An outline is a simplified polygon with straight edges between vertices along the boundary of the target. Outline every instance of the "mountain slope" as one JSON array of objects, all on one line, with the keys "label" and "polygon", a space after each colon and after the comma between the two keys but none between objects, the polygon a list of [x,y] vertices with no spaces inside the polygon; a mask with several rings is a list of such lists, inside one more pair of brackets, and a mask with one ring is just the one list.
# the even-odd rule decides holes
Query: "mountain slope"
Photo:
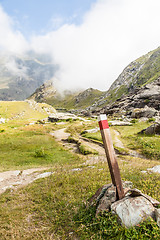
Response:
[{"label": "mountain slope", "polygon": [[[143,107],[146,105],[150,107],[155,107],[158,111],[159,99],[157,93],[159,90],[159,80],[157,80],[160,75],[160,47],[143,56],[130,63],[113,83],[108,91],[104,92],[90,88],[80,93],[75,93],[67,92],[63,97],[55,90],[53,86],[45,84],[40,87],[36,91],[33,95],[32,98],[39,102],[43,102],[44,101],[58,108],[59,107],[69,109],[75,108],[76,109],[84,109],[89,110],[92,112],[97,112],[106,109],[110,109],[115,108],[119,109],[124,107],[123,102],[132,108],[137,107]],[[146,95],[146,91],[151,93],[149,98],[139,97],[140,96]],[[130,102],[123,101],[128,98]],[[121,105],[117,104],[121,101]],[[152,101],[152,96],[154,96]]]},{"label": "mountain slope", "polygon": [[114,103],[117,100],[124,97],[135,93],[142,87],[157,80],[160,75],[160,48],[158,48],[153,51],[152,51],[141,57],[130,63],[113,83],[108,91],[104,94],[94,103],[90,109],[94,109],[98,107],[101,108]]},{"label": "mountain slope", "polygon": [[12,55],[2,54],[0,58],[0,100],[23,100],[25,99],[33,93],[37,87],[38,87],[46,81],[52,78],[57,67],[47,60],[46,56],[40,55],[42,56],[37,56],[32,53],[31,55],[30,53],[26,56],[18,56]]},{"label": "mountain slope", "polygon": [[38,88],[36,90],[29,98],[30,99],[32,99],[38,102],[45,102],[52,105],[57,108],[76,109],[83,109],[93,104],[96,99],[98,100],[98,99],[102,94],[102,92],[96,89],[90,88],[84,91],[80,92],[76,92],[66,91],[62,94],[59,93],[55,88],[52,81],[48,81],[46,82]]}]

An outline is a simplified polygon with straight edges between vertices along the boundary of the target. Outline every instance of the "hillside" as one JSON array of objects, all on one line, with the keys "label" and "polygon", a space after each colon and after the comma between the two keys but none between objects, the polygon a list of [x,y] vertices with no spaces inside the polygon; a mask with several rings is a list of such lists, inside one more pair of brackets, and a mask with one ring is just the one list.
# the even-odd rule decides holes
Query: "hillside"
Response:
[{"label": "hillside", "polygon": [[46,82],[38,88],[36,90],[29,98],[30,99],[32,99],[38,102],[45,102],[57,108],[74,109],[83,109],[93,104],[95,100],[99,100],[97,99],[104,93],[96,89],[90,88],[84,91],[78,92],[65,91],[63,94],[60,94],[55,88],[52,81],[48,81]]},{"label": "hillside", "polygon": [[[99,98],[89,109],[91,111],[100,111],[106,109],[117,108],[117,109],[126,107],[126,110],[129,110],[131,108],[141,108],[146,106],[153,107],[158,110],[160,110],[158,106],[160,102],[159,96],[160,88],[159,84],[160,68],[160,48],[155,49],[157,50],[152,51],[145,55],[130,63],[113,83],[108,91]],[[128,102],[123,101],[128,98]]]},{"label": "hillside", "polygon": [[[1,216],[0,219],[0,238],[5,240],[16,239],[32,240],[51,239],[120,239],[129,240],[134,238],[135,240],[144,239],[159,239],[160,233],[160,229],[155,221],[150,218],[136,225],[135,227],[127,228],[117,222],[117,215],[113,215],[109,210],[96,215],[98,209],[96,205],[107,197],[104,187],[110,185],[111,179],[109,169],[106,163],[106,158],[101,136],[100,131],[94,132],[90,130],[98,129],[98,121],[94,119],[80,118],[76,120],[72,119],[68,121],[62,119],[58,122],[36,121],[48,116],[49,112],[55,111],[52,107],[42,103],[37,103],[28,99],[27,101],[16,101],[0,102],[0,111],[1,117],[5,118],[6,122],[0,124],[0,209]],[[117,157],[123,182],[127,181],[129,188],[138,189],[149,196],[159,201],[160,199],[160,193],[159,189],[160,181],[159,172],[155,171],[159,165],[160,149],[160,136],[156,135],[151,136],[139,134],[141,130],[151,125],[149,121],[137,122],[127,126],[111,126],[110,130],[113,141],[114,147],[119,150]],[[97,189],[104,199],[95,198],[95,202],[91,202],[94,198]],[[112,198],[115,198],[115,191],[111,190]]]},{"label": "hillside", "polygon": [[37,88],[46,81],[51,79],[52,78],[57,67],[53,65],[48,57],[49,56],[41,55],[36,55],[33,53],[29,53],[25,56],[20,56],[10,55],[6,53],[2,53],[0,59],[0,100],[8,101],[13,100],[23,100],[30,96],[35,90]]},{"label": "hillside", "polygon": [[56,112],[56,110],[52,107],[51,106],[44,103],[38,103],[34,101],[27,100],[25,101],[0,101],[0,118],[6,119],[5,120],[5,122],[9,122],[12,121],[13,123],[17,121],[27,122],[30,121],[34,121],[48,117],[48,115]]},{"label": "hillside", "polygon": [[130,111],[134,108],[143,108],[146,106],[156,108],[154,109],[159,110],[159,84],[159,80],[157,80],[160,75],[160,47],[143,56],[130,63],[113,83],[108,91],[104,92],[91,88],[81,92],[80,93],[66,92],[63,96],[58,93],[54,87],[52,82],[47,82],[39,87],[30,98],[38,102],[45,102],[50,104],[57,108],[73,109],[77,109],[79,112],[84,109],[93,113],[97,113],[101,112],[110,113],[118,112],[120,110]]}]

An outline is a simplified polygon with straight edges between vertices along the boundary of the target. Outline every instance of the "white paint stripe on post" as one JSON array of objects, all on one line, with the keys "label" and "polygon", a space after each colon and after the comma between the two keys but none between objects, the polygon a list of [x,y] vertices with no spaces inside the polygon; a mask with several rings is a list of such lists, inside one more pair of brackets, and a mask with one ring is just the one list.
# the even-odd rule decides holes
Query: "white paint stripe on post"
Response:
[{"label": "white paint stripe on post", "polygon": [[107,119],[107,117],[105,114],[98,116],[98,120],[100,129],[103,142],[107,159],[108,164],[110,172],[113,185],[115,185],[117,190],[117,195],[118,199],[122,199],[124,196],[124,192],[121,179],[120,172],[114,149],[111,136]]}]

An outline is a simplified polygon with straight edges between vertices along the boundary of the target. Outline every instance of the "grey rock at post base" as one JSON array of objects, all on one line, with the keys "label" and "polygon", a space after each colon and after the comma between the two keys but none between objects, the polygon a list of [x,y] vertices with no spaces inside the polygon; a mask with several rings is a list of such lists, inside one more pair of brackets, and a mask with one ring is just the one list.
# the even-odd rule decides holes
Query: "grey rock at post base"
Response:
[{"label": "grey rock at post base", "polygon": [[106,192],[104,188],[104,193],[103,197],[100,198],[98,206],[96,212],[96,216],[101,212],[105,211],[110,210],[111,204],[115,202],[116,200],[116,187],[112,185],[113,186],[108,187],[108,189],[106,189]]},{"label": "grey rock at post base", "polygon": [[[94,195],[89,199],[89,204],[92,205],[96,204],[97,206],[96,216],[101,212],[110,210],[111,206],[112,203],[116,201],[116,187],[112,184],[107,184],[98,189]],[[128,181],[126,181],[122,183],[123,187],[125,192],[129,192],[127,191],[133,187],[133,186],[132,182]]]},{"label": "grey rock at post base", "polygon": [[121,200],[117,201],[111,205],[111,208],[112,212],[116,213],[120,219],[122,223],[123,224],[127,227],[131,227],[136,225],[145,220],[149,217],[155,218],[155,209],[151,203],[151,202],[142,196],[134,197],[135,198],[128,196]]},{"label": "grey rock at post base", "polygon": [[122,183],[123,185],[125,196],[123,199],[116,201],[116,188],[113,184],[109,184],[105,185],[97,190],[97,191],[92,197],[89,201],[90,205],[95,205],[96,207],[96,216],[97,216],[105,211],[112,211],[112,213],[117,215],[120,222],[126,226],[127,227],[131,227],[136,225],[150,217],[151,217],[155,220],[157,220],[157,224],[159,224],[160,220],[159,210],[156,209],[155,206],[159,206],[160,202],[147,195],[142,193],[140,190],[136,189],[132,189],[133,185],[132,182],[127,181]]}]

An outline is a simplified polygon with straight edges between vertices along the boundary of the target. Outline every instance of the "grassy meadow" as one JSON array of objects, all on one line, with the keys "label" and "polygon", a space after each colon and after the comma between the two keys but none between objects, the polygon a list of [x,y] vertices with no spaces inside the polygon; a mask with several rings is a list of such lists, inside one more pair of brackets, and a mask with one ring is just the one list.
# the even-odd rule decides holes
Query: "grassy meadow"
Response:
[{"label": "grassy meadow", "polygon": [[[60,125],[52,123],[28,125],[29,122],[36,121],[44,118],[48,115],[44,111],[30,109],[26,101],[20,108],[18,102],[12,109],[11,103],[0,103],[1,116],[8,119],[5,124],[0,124],[0,149],[1,153],[0,158],[0,168],[1,172],[6,170],[25,169],[44,166],[54,173],[47,178],[39,179],[25,187],[15,190],[10,189],[0,195],[0,239],[4,240],[17,239],[37,240],[82,239],[113,239],[118,240],[137,239],[160,239],[160,229],[153,220],[149,219],[145,222],[133,228],[128,229],[118,224],[116,218],[109,213],[105,213],[97,218],[95,216],[95,207],[88,207],[88,199],[95,193],[98,188],[107,183],[111,182],[109,171],[107,164],[100,162],[90,165],[85,164],[89,157],[84,155],[67,150],[63,145],[57,142],[49,133],[60,128],[64,128],[73,135],[77,136],[84,130],[98,126],[97,121],[91,120],[87,122],[75,121],[68,122]],[[119,155],[118,160],[120,168],[122,180],[132,181],[135,187],[141,190],[145,193],[160,201],[160,175],[155,173],[145,174],[140,171],[160,164],[159,149],[159,136],[154,136],[150,137],[138,135],[137,132],[150,123],[135,123],[133,126],[117,128],[121,135],[121,139],[127,148],[135,149],[146,155],[149,159],[142,159],[125,155]],[[85,135],[85,137],[92,138],[101,141],[100,133]],[[21,115],[22,110],[26,114]]]}]

